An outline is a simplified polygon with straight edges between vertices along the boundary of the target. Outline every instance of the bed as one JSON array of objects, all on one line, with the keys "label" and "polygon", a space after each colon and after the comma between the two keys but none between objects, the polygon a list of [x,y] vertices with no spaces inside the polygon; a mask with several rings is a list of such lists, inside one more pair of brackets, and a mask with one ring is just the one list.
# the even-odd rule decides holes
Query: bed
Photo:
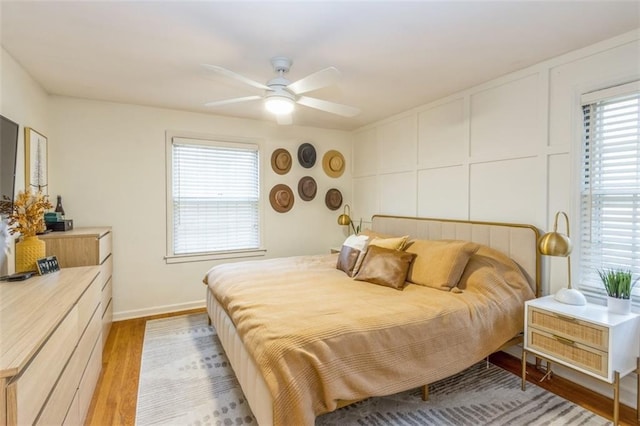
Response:
[{"label": "bed", "polygon": [[[373,235],[404,236],[416,245],[412,254],[413,268],[421,257],[420,242],[429,247],[442,242],[473,247],[454,285],[445,291],[423,285],[409,284],[398,289],[357,279],[336,268],[337,254],[248,261],[215,266],[206,274],[208,314],[259,425],[313,425],[317,416],[366,397],[387,395],[422,386],[427,394],[428,384],[462,371],[492,353],[519,342],[523,328],[523,302],[540,294],[540,259],[536,246],[540,231],[529,225],[402,217],[377,215],[372,218]],[[368,261],[376,250],[387,254],[384,249],[370,249],[370,258],[365,257],[357,276],[370,267]]]}]

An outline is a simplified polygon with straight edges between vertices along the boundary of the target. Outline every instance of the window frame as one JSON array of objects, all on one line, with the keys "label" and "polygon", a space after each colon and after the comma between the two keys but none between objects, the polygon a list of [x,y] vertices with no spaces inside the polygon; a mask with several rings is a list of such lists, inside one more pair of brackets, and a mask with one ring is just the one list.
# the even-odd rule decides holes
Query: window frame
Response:
[{"label": "window frame", "polygon": [[[584,279],[583,247],[582,220],[583,215],[582,200],[583,195],[582,186],[584,175],[585,136],[583,107],[597,102],[624,96],[636,92],[640,92],[640,80],[636,80],[582,94],[578,98],[579,110],[577,123],[578,135],[575,139],[576,145],[573,164],[576,165],[575,178],[573,188],[575,192],[573,214],[575,218],[572,225],[576,232],[573,257],[577,258],[575,264],[575,275],[578,279],[577,287],[589,298],[603,303],[606,297],[605,287],[599,288],[583,283]],[[640,306],[640,283],[634,288],[631,299],[634,306]]]},{"label": "window frame", "polygon": [[[193,262],[214,260],[263,256],[267,253],[264,244],[264,197],[262,189],[264,167],[263,162],[262,150],[263,144],[261,139],[253,138],[222,136],[181,131],[169,131],[165,132],[165,157],[166,181],[165,185],[166,211],[166,249],[164,258],[167,264]],[[177,254],[173,253],[174,237],[174,229],[173,222],[174,218],[173,201],[173,139],[188,139],[204,146],[233,147],[251,146],[256,148],[258,156],[258,174],[260,193],[258,199],[258,230],[259,247],[254,249],[226,250],[193,254]]]}]

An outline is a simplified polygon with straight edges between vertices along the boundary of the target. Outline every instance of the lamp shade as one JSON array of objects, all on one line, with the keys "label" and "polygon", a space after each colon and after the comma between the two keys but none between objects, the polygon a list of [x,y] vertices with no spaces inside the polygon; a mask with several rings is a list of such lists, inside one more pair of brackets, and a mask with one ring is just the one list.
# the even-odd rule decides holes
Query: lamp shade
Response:
[{"label": "lamp shade", "polygon": [[265,102],[265,106],[268,111],[277,115],[284,114],[289,114],[293,111],[295,102],[291,99],[287,97],[283,96],[272,96],[267,98]]},{"label": "lamp shade", "polygon": [[565,257],[569,256],[572,250],[572,243],[568,236],[554,231],[544,234],[540,239],[538,243],[538,249],[542,255],[553,256],[558,256]]},{"label": "lamp shade", "polygon": [[345,204],[343,212],[338,218],[338,224],[340,225],[347,226],[351,224],[350,211],[350,206],[347,204]]},{"label": "lamp shade", "polygon": [[338,218],[338,224],[341,225],[345,226],[350,225],[351,221],[350,216],[346,214],[341,214]]},{"label": "lamp shade", "polygon": [[[566,212],[558,211],[555,216],[553,231],[545,234],[541,237],[538,243],[538,250],[542,255],[566,257],[569,256],[572,250],[572,244],[569,235],[569,220]],[[566,235],[561,233],[557,232],[558,226],[558,220],[561,215],[565,218],[566,230],[567,230]]]}]

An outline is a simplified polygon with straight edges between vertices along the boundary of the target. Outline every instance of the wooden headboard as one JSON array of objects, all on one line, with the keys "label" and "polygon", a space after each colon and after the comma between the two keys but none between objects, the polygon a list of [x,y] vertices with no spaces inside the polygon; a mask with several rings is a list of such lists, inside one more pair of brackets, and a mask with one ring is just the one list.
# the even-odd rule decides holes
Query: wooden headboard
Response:
[{"label": "wooden headboard", "polygon": [[518,263],[527,277],[530,285],[538,298],[541,294],[541,259],[537,247],[537,242],[540,236],[540,231],[533,225],[456,220],[428,218],[374,215],[372,219],[372,230],[385,234],[396,235],[409,235],[411,239],[436,240],[440,239],[461,240],[471,241],[491,247],[506,254]]}]

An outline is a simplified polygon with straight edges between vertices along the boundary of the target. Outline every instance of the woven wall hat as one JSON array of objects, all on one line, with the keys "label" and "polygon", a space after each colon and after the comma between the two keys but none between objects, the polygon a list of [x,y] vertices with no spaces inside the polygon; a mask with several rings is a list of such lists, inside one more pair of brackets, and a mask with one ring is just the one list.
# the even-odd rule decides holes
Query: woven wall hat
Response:
[{"label": "woven wall hat", "polygon": [[345,161],[343,155],[339,151],[333,150],[329,150],[323,157],[323,168],[326,174],[331,177],[335,178],[339,177],[343,174],[345,167]]},{"label": "woven wall hat", "polygon": [[298,151],[298,160],[301,166],[305,168],[309,168],[313,167],[316,161],[316,151],[313,145],[309,143],[304,143],[299,146]]},{"label": "woven wall hat", "polygon": [[317,185],[315,180],[310,176],[305,176],[299,180],[298,185],[298,193],[301,199],[305,201],[309,201],[314,199],[316,195],[317,191]]},{"label": "woven wall hat", "polygon": [[325,203],[327,207],[331,210],[337,210],[342,204],[343,199],[340,191],[336,188],[332,188],[327,191],[325,198]]},{"label": "woven wall hat", "polygon": [[281,213],[288,212],[293,207],[294,201],[294,195],[290,187],[284,184],[277,184],[272,188],[270,192],[269,199],[271,205],[274,210]]},{"label": "woven wall hat", "polygon": [[292,159],[290,153],[286,149],[280,148],[275,150],[272,154],[271,159],[271,166],[275,173],[282,175],[286,174],[291,168],[292,163]]}]

